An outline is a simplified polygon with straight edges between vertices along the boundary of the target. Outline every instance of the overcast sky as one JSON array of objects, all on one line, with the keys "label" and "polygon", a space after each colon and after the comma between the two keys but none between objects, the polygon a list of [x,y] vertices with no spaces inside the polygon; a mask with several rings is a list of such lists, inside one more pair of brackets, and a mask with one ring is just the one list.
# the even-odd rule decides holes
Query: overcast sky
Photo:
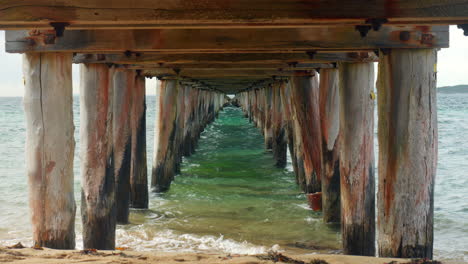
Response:
[{"label": "overcast sky", "polygon": [[[450,29],[450,48],[441,50],[438,55],[438,86],[446,86],[462,84],[468,84],[468,37],[463,36],[463,31],[453,26]],[[17,54],[9,54],[5,53],[5,43],[4,32],[0,31],[0,96],[22,96],[24,91],[22,81],[22,70],[21,55]],[[74,89],[74,93],[78,93],[79,70],[76,64],[73,68]],[[154,94],[155,81],[154,77],[151,81],[147,81],[147,94]]]}]

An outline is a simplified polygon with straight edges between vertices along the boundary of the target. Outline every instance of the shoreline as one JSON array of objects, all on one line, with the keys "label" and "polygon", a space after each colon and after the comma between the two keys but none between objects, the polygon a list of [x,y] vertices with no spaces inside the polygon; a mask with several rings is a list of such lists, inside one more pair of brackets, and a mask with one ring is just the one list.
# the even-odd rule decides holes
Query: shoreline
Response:
[{"label": "shoreline", "polygon": [[[28,264],[39,263],[90,263],[101,264],[114,263],[129,264],[152,263],[190,263],[209,264],[213,263],[240,264],[260,264],[275,263],[273,256],[280,256],[275,254],[243,255],[196,253],[156,252],[144,252],[121,250],[59,250],[44,248],[35,249],[29,248],[14,249],[0,246],[0,263],[24,263]],[[281,261],[276,263],[309,263],[313,260],[317,261],[311,263],[330,264],[405,264],[411,261],[408,259],[384,258],[357,256],[321,254],[296,254],[285,252],[281,252],[281,257],[286,257]],[[441,261],[444,264],[467,263],[463,262]],[[288,257],[291,261],[287,261]]]}]

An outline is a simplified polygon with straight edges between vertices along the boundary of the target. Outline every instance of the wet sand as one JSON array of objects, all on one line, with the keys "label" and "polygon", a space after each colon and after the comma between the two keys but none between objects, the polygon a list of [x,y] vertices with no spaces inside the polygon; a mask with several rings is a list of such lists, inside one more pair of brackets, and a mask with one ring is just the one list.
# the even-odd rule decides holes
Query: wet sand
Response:
[{"label": "wet sand", "polygon": [[[86,252],[78,250],[54,250],[45,248],[41,249],[24,248],[22,249],[11,249],[4,247],[0,247],[0,263],[22,263],[33,264],[40,263],[90,263],[101,264],[114,263],[123,264],[158,263],[166,263],[170,264],[175,263],[191,263],[206,264],[210,263],[235,264],[259,264],[276,263],[270,259],[268,255],[249,256],[245,255],[210,254],[190,253],[172,253],[123,251],[118,250],[114,251],[91,251]],[[311,254],[305,255],[291,255],[284,251],[282,254],[292,259],[309,263],[313,260],[324,260],[330,264],[381,264],[390,263],[394,264],[401,263],[406,263],[410,260],[355,256]],[[287,262],[276,262],[279,263],[289,263]],[[442,262],[448,264],[451,262]]]}]

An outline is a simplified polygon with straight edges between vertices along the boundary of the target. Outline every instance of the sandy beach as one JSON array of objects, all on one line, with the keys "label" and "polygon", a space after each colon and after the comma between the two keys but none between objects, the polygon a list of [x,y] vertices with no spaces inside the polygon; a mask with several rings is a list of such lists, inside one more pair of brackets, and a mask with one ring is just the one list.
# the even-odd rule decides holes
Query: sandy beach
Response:
[{"label": "sandy beach", "polygon": [[[139,252],[123,250],[107,251],[58,250],[44,248],[38,249],[29,248],[15,249],[4,247],[0,247],[0,263],[25,263],[29,264],[44,263],[91,263],[100,264],[115,263],[128,264],[151,263],[186,263],[213,264],[217,263],[224,264],[265,264],[269,263],[318,264],[384,264],[388,263],[395,264],[422,264],[422,262],[411,262],[411,260],[355,256],[337,255],[314,254],[300,255],[291,255],[286,252],[272,254],[256,255],[203,254],[199,253],[173,253],[151,252]],[[455,264],[455,262],[441,262],[445,264]]]}]

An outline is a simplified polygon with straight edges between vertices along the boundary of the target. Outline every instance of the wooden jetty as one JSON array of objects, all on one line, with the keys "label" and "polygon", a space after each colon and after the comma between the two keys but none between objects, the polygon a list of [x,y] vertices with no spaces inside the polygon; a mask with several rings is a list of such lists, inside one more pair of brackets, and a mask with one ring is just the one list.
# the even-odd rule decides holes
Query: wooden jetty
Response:
[{"label": "wooden jetty", "polygon": [[[167,191],[180,168],[181,159],[195,151],[200,134],[226,103],[225,95],[234,93],[245,114],[264,133],[266,150],[271,150],[278,167],[285,167],[288,148],[299,187],[307,194],[321,194],[324,222],[341,222],[344,253],[374,256],[377,229],[378,256],[433,258],[434,184],[437,160],[437,122],[436,97],[437,49],[449,47],[449,25],[459,25],[468,36],[468,0],[425,1],[263,0],[181,0],[141,1],[27,0],[0,2],[0,30],[6,30],[6,52],[23,54],[26,91],[24,100],[27,124],[27,160],[34,243],[53,248],[75,248],[73,177],[74,152],[71,63],[81,64],[81,119],[82,217],[85,248],[114,249],[116,223],[128,223],[129,207],[148,208],[148,194],[145,132],[145,77],[158,77],[155,149],[150,186],[156,191]],[[377,208],[375,198],[374,107],[378,110],[378,168]],[[379,62],[379,74],[375,91],[374,62]]]}]

